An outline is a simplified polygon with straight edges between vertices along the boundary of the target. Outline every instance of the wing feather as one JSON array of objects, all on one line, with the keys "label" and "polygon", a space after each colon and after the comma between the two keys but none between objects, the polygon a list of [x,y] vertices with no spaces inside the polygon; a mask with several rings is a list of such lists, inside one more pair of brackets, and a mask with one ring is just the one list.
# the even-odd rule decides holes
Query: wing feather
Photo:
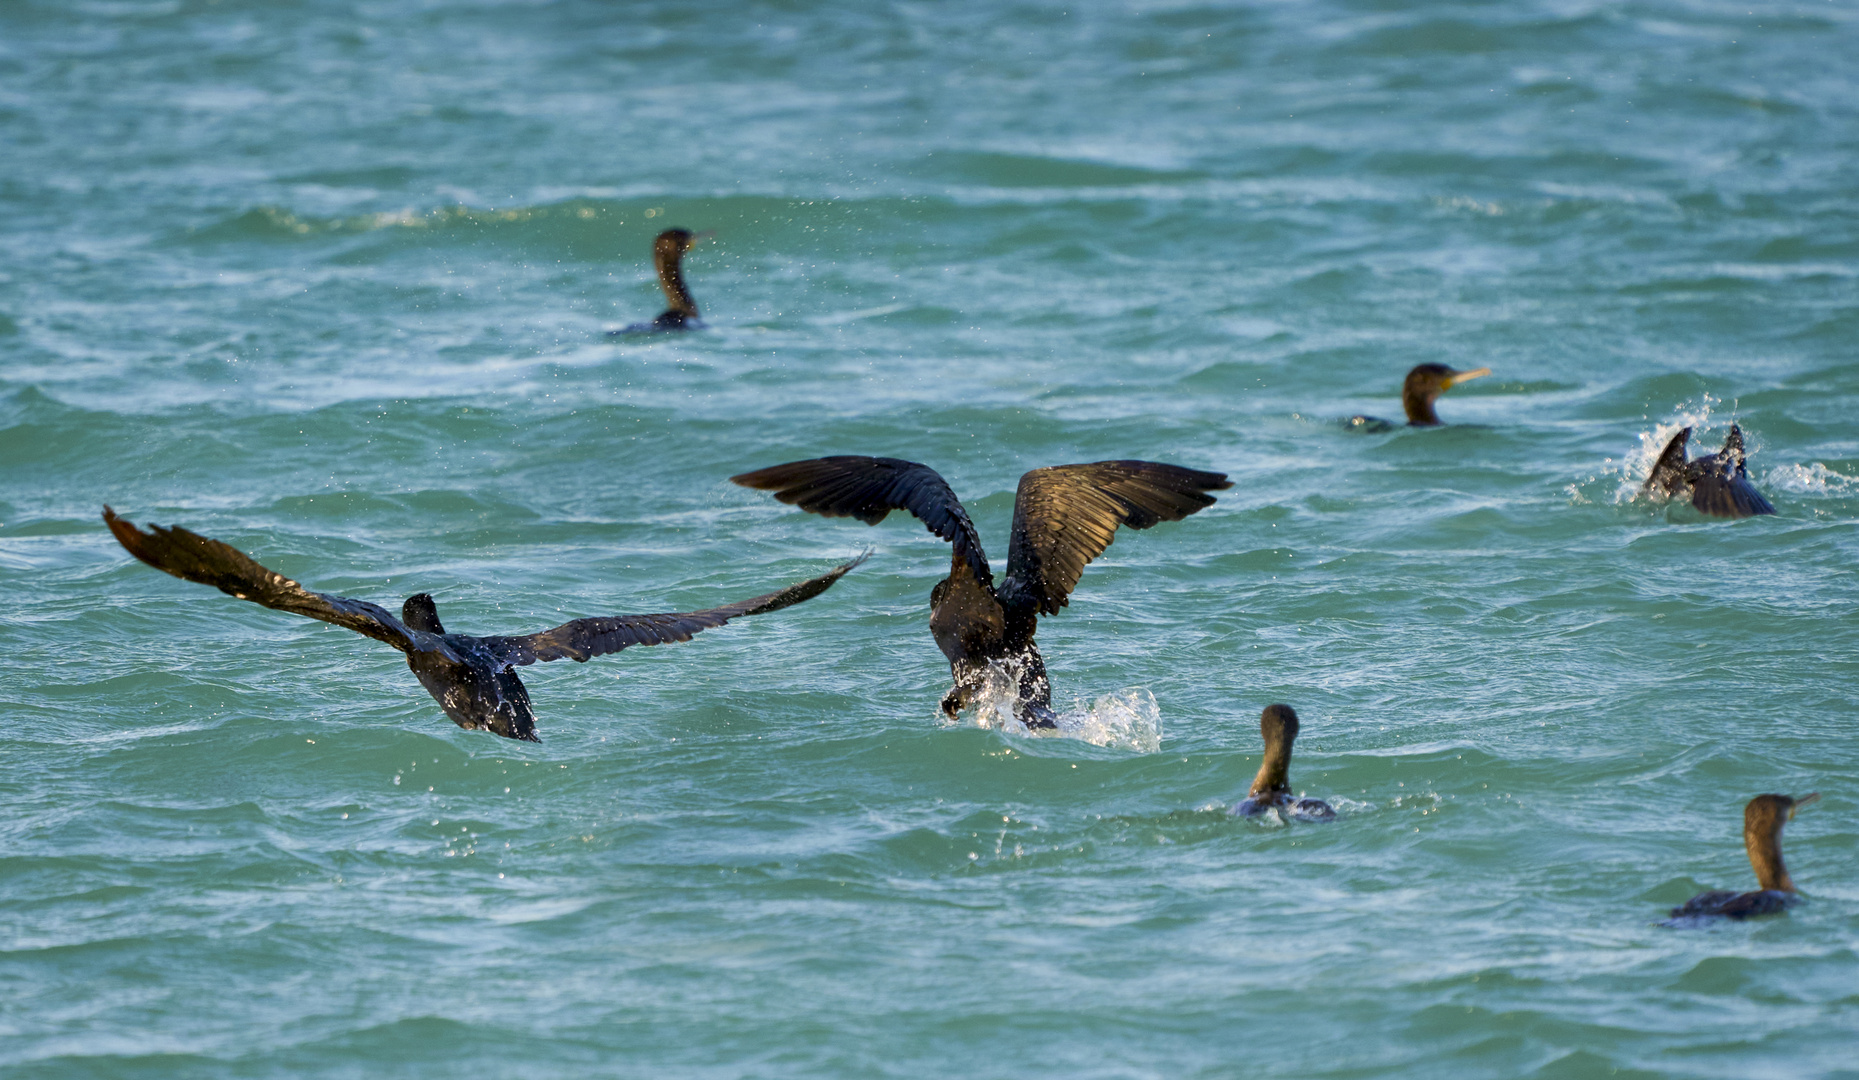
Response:
[{"label": "wing feather", "polygon": [[494,660],[506,665],[525,665],[562,659],[586,660],[637,645],[646,646],[686,641],[698,632],[727,624],[730,620],[779,610],[818,596],[868,557],[869,551],[823,575],[789,586],[779,591],[711,609],[694,612],[581,618],[535,634],[511,637],[489,637],[478,639]]},{"label": "wing feather", "polygon": [[1670,495],[1674,494],[1687,483],[1687,444],[1693,429],[1686,427],[1675,433],[1657,459],[1639,493],[1642,498],[1653,494]]},{"label": "wing feather", "polygon": [[952,543],[955,553],[968,561],[980,581],[992,585],[991,569],[970,517],[945,480],[930,467],[901,459],[844,455],[792,462],[730,477],[733,483],[772,492],[778,500],[826,517],[851,516],[871,526],[879,523],[893,510],[906,510],[921,520],[934,535]]},{"label": "wing feather", "polygon": [[266,568],[231,546],[178,527],[149,526],[146,532],[105,506],[102,518],[124,548],[142,562],[179,578],[212,586],[236,598],[342,626],[388,644],[404,652],[428,651],[424,634],[413,633],[388,611],[371,603],[305,590],[300,584]]},{"label": "wing feather", "polygon": [[1085,567],[1109,546],[1119,525],[1144,530],[1164,521],[1178,521],[1216,502],[1207,492],[1232,487],[1225,475],[1156,462],[1126,460],[1048,467],[1025,473],[1018,488],[1006,580],[999,594],[1003,603],[1032,605],[1044,614],[1054,614],[1065,606]]}]

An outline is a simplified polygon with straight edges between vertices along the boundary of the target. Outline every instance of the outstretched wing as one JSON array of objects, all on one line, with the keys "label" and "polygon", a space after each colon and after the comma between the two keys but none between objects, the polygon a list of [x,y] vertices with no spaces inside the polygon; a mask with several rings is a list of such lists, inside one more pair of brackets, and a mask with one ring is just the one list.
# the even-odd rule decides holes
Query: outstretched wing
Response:
[{"label": "outstretched wing", "polygon": [[371,603],[305,590],[300,584],[266,568],[231,546],[181,528],[150,525],[147,532],[119,516],[106,504],[102,517],[122,546],[137,559],[174,576],[215,587],[236,598],[342,626],[388,644],[404,652],[426,651],[415,635],[388,611]]},{"label": "outstretched wing", "polygon": [[1689,426],[1677,432],[1669,441],[1652,468],[1640,491],[1641,498],[1656,493],[1666,495],[1673,494],[1687,483],[1686,459],[1688,440],[1693,430]]},{"label": "outstretched wing", "polygon": [[1178,521],[1216,502],[1207,492],[1232,487],[1224,473],[1205,472],[1162,463],[1127,460],[1048,467],[1025,473],[1018,487],[1006,579],[998,593],[1003,604],[1032,606],[1046,614],[1055,614],[1065,605],[1085,566],[1109,546],[1119,525],[1144,530],[1164,521]]},{"label": "outstretched wing", "polygon": [[779,591],[732,604],[696,612],[581,618],[535,634],[515,637],[487,637],[478,640],[494,660],[505,665],[524,665],[567,658],[581,661],[634,646],[686,641],[698,632],[726,624],[732,619],[780,610],[819,595],[869,556],[869,551],[823,575],[790,586]]},{"label": "outstretched wing", "polygon": [[957,556],[967,559],[980,582],[992,585],[991,569],[971,519],[944,479],[928,466],[900,459],[857,456],[835,456],[789,463],[731,477],[732,483],[773,492],[778,500],[827,517],[850,516],[874,526],[883,520],[891,510],[907,510],[923,522],[934,535],[951,542]]}]

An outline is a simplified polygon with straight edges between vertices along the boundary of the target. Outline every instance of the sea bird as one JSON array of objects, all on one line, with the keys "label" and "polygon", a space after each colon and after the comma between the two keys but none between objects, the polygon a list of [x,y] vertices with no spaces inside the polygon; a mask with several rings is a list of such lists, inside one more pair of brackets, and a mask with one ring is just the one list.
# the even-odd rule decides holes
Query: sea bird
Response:
[{"label": "sea bird", "polygon": [[1246,798],[1231,809],[1233,814],[1247,817],[1258,816],[1276,807],[1288,816],[1308,820],[1328,821],[1335,818],[1335,810],[1319,799],[1292,796],[1288,780],[1288,767],[1292,752],[1292,745],[1299,732],[1299,719],[1294,709],[1287,704],[1272,704],[1263,709],[1260,726],[1265,749],[1263,761]]},{"label": "sea bird", "polygon": [[[1402,394],[1403,406],[1409,426],[1437,426],[1442,423],[1434,408],[1435,401],[1447,390],[1456,385],[1492,373],[1489,367],[1460,371],[1441,364],[1429,363],[1419,365],[1410,370],[1404,380]],[[1358,415],[1346,421],[1351,427],[1372,431],[1390,431],[1394,425],[1380,418]]]},{"label": "sea bird", "polygon": [[694,234],[684,229],[675,228],[662,231],[654,240],[653,261],[660,285],[667,299],[669,308],[649,323],[636,323],[619,330],[609,331],[609,336],[697,329],[702,327],[697,306],[684,280],[681,265],[682,256],[711,233]]},{"label": "sea bird", "polygon": [[174,576],[215,587],[236,598],[342,626],[403,651],[410,669],[447,715],[461,728],[486,730],[503,737],[540,742],[527,690],[513,668],[563,658],[581,661],[634,646],[687,641],[697,632],[725,625],[730,619],[776,611],[821,594],[866,557],[862,555],[830,572],[767,595],[697,612],[582,618],[530,635],[481,637],[447,632],[440,622],[432,596],[421,592],[405,599],[400,619],[375,604],[312,591],[262,566],[234,547],[178,527],[151,526],[144,531],[105,505],[102,517],[117,539],[137,559]]},{"label": "sea bird", "polygon": [[1733,519],[1775,513],[1774,506],[1748,481],[1744,440],[1739,425],[1733,425],[1723,447],[1719,452],[1687,461],[1687,444],[1693,429],[1687,426],[1672,437],[1651,470],[1640,492],[1642,497],[1660,495],[1669,497],[1689,494],[1692,505],[1704,514]]},{"label": "sea bird", "polygon": [[949,662],[956,685],[941,700],[942,712],[952,719],[975,701],[992,661],[1007,661],[1019,667],[1015,717],[1030,727],[1056,727],[1045,666],[1034,640],[1038,615],[1059,613],[1087,564],[1107,549],[1119,524],[1139,530],[1183,518],[1215,503],[1205,492],[1232,487],[1225,475],[1154,462],[1126,460],[1054,466],[1027,471],[1018,484],[1005,580],[997,587],[971,518],[942,476],[923,464],[895,458],[834,456],[779,465],[731,477],[736,484],[773,492],[778,500],[827,517],[849,516],[875,526],[893,510],[907,510],[952,547],[951,571],[930,593],[932,635]]},{"label": "sea bird", "polygon": [[1703,892],[1669,913],[1673,920],[1693,920],[1714,917],[1737,919],[1782,912],[1800,901],[1782,858],[1781,839],[1783,829],[1799,810],[1818,801],[1818,792],[1798,798],[1779,794],[1759,794],[1748,803],[1745,810],[1744,837],[1749,860],[1756,873],[1759,890],[1738,893],[1727,889]]}]

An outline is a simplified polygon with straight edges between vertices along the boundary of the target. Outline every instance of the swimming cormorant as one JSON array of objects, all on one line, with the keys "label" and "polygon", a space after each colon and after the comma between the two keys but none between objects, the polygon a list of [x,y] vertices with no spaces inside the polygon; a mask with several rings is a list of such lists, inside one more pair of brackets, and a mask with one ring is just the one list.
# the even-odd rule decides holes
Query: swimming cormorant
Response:
[{"label": "swimming cormorant", "polygon": [[1747,478],[1744,441],[1739,425],[1733,425],[1723,447],[1719,452],[1687,461],[1687,444],[1693,429],[1686,427],[1672,437],[1651,470],[1639,493],[1644,496],[1656,493],[1670,497],[1689,493],[1692,505],[1705,514],[1728,518],[1775,514],[1774,508]]},{"label": "swimming cormorant", "polygon": [[[1405,377],[1402,393],[1403,406],[1409,426],[1436,426],[1442,423],[1433,407],[1438,397],[1453,386],[1491,373],[1490,367],[1461,371],[1436,363],[1416,365]],[[1380,418],[1358,415],[1346,421],[1351,427],[1372,431],[1390,431],[1394,425]]]},{"label": "swimming cormorant", "polygon": [[1260,726],[1265,749],[1263,762],[1246,798],[1233,807],[1232,813],[1239,816],[1258,816],[1273,808],[1280,808],[1287,816],[1308,820],[1332,821],[1336,815],[1334,809],[1322,800],[1292,796],[1288,782],[1288,769],[1293,743],[1299,731],[1299,720],[1293,708],[1285,704],[1271,704],[1262,711]]},{"label": "swimming cormorant", "polygon": [[1706,891],[1669,913],[1674,920],[1720,916],[1737,919],[1780,912],[1800,901],[1781,855],[1781,836],[1784,827],[1800,809],[1817,801],[1820,795],[1816,792],[1797,799],[1781,794],[1760,794],[1746,805],[1744,835],[1748,857],[1757,877],[1759,890],[1739,893],[1727,890]]},{"label": "swimming cormorant", "polygon": [[950,574],[931,591],[931,631],[949,662],[956,685],[941,699],[942,712],[952,718],[974,701],[992,660],[1017,661],[1021,673],[1014,715],[1030,727],[1056,727],[1043,659],[1033,640],[1039,614],[1055,614],[1064,606],[1084,567],[1108,547],[1119,524],[1138,530],[1181,519],[1215,503],[1205,492],[1232,487],[1225,475],[1154,462],[1128,460],[1054,466],[1025,472],[1018,485],[1005,581],[997,587],[973,523],[945,480],[928,466],[900,459],[857,456],[836,456],[784,464],[732,477],[736,484],[773,492],[779,500],[828,517],[849,516],[875,526],[892,510],[907,510],[953,547]]},{"label": "swimming cormorant", "polygon": [[689,640],[696,632],[724,625],[729,619],[775,611],[819,595],[866,557],[862,556],[822,575],[764,596],[697,612],[581,618],[535,634],[513,637],[479,637],[446,632],[439,620],[433,598],[424,592],[405,599],[400,619],[373,603],[313,592],[262,566],[231,546],[178,527],[150,526],[146,533],[105,505],[102,516],[115,537],[135,558],[174,576],[215,587],[235,597],[342,626],[385,643],[405,653],[409,668],[452,720],[462,728],[487,730],[508,738],[539,742],[529,696],[513,667],[566,658],[582,661],[633,646]]},{"label": "swimming cormorant", "polygon": [[674,228],[663,231],[654,239],[653,259],[659,282],[668,302],[668,309],[649,323],[636,323],[619,330],[609,331],[609,336],[628,334],[686,330],[701,328],[698,309],[684,281],[681,268],[681,259],[698,241],[709,233],[695,234],[683,229]]}]

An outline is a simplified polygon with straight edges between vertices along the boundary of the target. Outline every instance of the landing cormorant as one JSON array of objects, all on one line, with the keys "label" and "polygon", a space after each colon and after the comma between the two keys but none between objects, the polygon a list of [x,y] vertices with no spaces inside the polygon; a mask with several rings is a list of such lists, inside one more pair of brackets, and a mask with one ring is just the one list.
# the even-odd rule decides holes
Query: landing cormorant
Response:
[{"label": "landing cormorant", "polygon": [[907,510],[953,547],[951,573],[931,591],[931,633],[950,663],[955,683],[940,705],[950,719],[974,702],[992,660],[1015,661],[1021,670],[1014,715],[1029,727],[1056,727],[1044,662],[1033,640],[1039,614],[1055,614],[1064,606],[1084,567],[1108,547],[1119,524],[1140,530],[1184,518],[1214,503],[1206,491],[1232,487],[1225,475],[1154,462],[1126,460],[1044,467],[1023,474],[1018,487],[1005,580],[996,588],[988,560],[969,516],[944,479],[926,465],[899,459],[856,456],[835,456],[780,465],[732,477],[736,484],[773,492],[778,500],[827,517],[850,516],[875,526],[893,509]]},{"label": "landing cormorant", "polygon": [[178,527],[150,526],[146,533],[105,505],[102,516],[115,537],[135,558],[174,576],[215,587],[235,597],[342,626],[392,646],[406,654],[409,668],[452,720],[462,728],[487,730],[504,737],[539,742],[528,693],[513,667],[566,658],[582,661],[633,646],[689,640],[696,632],[724,625],[729,619],[775,611],[819,595],[866,557],[862,555],[830,572],[770,594],[699,612],[581,618],[535,634],[513,637],[479,637],[446,632],[439,620],[433,598],[424,592],[405,599],[400,620],[373,603],[313,592],[262,566],[233,547]]},{"label": "landing cormorant", "polygon": [[1687,461],[1687,444],[1693,429],[1686,427],[1673,436],[1654,465],[1640,492],[1643,497],[1656,493],[1668,497],[1689,494],[1692,505],[1705,514],[1727,518],[1741,518],[1775,513],[1774,507],[1747,479],[1744,442],[1740,427],[1734,423],[1723,447],[1719,452]]},{"label": "landing cormorant", "polygon": [[1748,857],[1757,877],[1759,890],[1739,893],[1727,890],[1706,891],[1669,913],[1674,920],[1686,920],[1720,916],[1735,919],[1777,913],[1800,902],[1782,859],[1781,836],[1784,827],[1800,809],[1817,801],[1820,795],[1816,792],[1797,799],[1786,795],[1764,794],[1754,798],[1746,805],[1744,835]]},{"label": "landing cormorant", "polygon": [[[1464,371],[1456,370],[1441,364],[1429,363],[1416,366],[1407,374],[1403,384],[1402,401],[1409,426],[1436,426],[1442,423],[1433,407],[1438,397],[1453,386],[1491,373],[1490,367]],[[1395,426],[1388,421],[1358,414],[1346,422],[1353,428],[1377,432],[1390,430]]]},{"label": "landing cormorant", "polygon": [[1265,748],[1264,759],[1247,797],[1233,808],[1232,814],[1249,817],[1257,816],[1277,807],[1287,816],[1307,820],[1329,821],[1335,818],[1335,810],[1322,800],[1292,796],[1288,781],[1288,769],[1293,743],[1299,731],[1299,720],[1293,708],[1285,704],[1271,704],[1262,711],[1260,726]]},{"label": "landing cormorant", "polygon": [[684,281],[681,268],[681,259],[698,241],[709,234],[695,234],[683,229],[674,228],[663,231],[654,239],[653,260],[660,284],[669,305],[667,310],[648,323],[636,323],[619,330],[609,331],[609,336],[695,329],[702,327],[697,306]]}]

